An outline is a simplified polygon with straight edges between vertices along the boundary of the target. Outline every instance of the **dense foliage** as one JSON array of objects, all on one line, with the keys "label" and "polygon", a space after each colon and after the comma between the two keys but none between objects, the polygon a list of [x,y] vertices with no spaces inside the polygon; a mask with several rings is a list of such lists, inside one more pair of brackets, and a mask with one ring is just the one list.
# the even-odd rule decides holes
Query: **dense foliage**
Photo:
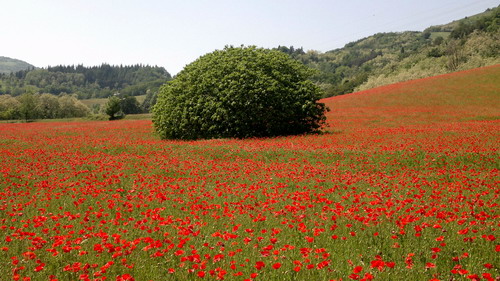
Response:
[{"label": "dense foliage", "polygon": [[16,97],[8,95],[0,95],[0,120],[23,120],[27,121],[39,119],[69,118],[74,117],[85,117],[90,113],[90,109],[86,106],[73,95],[64,94],[57,96],[50,94],[36,94],[26,93]]},{"label": "dense foliage", "polygon": [[310,69],[282,53],[277,51],[253,47],[226,47],[203,56],[183,69],[175,79],[163,87],[160,91],[157,102],[153,110],[155,127],[161,138],[186,139],[234,137],[240,138],[273,136],[306,133],[318,130],[324,122],[325,105],[315,102],[321,97],[320,89],[307,79],[312,74]]},{"label": "dense foliage", "polygon": [[64,118],[81,117],[104,118],[101,115],[107,114],[111,120],[123,118],[127,114],[137,114],[146,112],[138,101],[136,97],[132,96],[118,94],[111,96],[104,104],[93,104],[90,106],[77,99],[76,95],[61,94],[57,96],[48,93],[40,94],[25,93],[19,96],[13,97],[10,95],[0,95],[0,120],[24,120],[26,121],[38,119],[53,119]]},{"label": "dense foliage", "polygon": [[118,66],[114,66],[107,64],[103,64],[100,66],[86,67],[82,65],[72,66],[61,66],[49,67],[45,69],[32,69],[24,70],[9,74],[4,74],[0,75],[0,94],[8,94],[16,96],[26,92],[37,93],[48,93],[57,95],[62,93],[75,94],[81,99],[94,98],[103,98],[108,97],[118,92],[121,93],[134,96],[147,94],[148,91],[156,92],[161,85],[172,78],[170,74],[162,67],[144,65]]}]

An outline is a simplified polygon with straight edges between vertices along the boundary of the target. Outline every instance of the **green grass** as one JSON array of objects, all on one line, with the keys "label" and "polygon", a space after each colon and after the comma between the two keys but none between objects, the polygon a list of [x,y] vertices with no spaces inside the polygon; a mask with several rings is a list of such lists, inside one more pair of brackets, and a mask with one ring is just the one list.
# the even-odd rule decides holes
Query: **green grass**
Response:
[{"label": "green grass", "polygon": [[152,114],[150,113],[144,113],[142,114],[130,114],[126,115],[124,119],[127,120],[151,120],[152,118]]},{"label": "green grass", "polygon": [[84,99],[80,100],[81,102],[87,106],[87,107],[92,108],[92,106],[98,104],[96,105],[104,106],[106,103],[108,99],[106,98],[95,98],[91,99]]},{"label": "green grass", "polygon": [[[105,105],[108,100],[108,98],[95,98],[91,99],[84,99],[80,100],[81,102],[90,108],[92,108],[93,105],[100,105],[101,107]],[[141,96],[136,96],[136,98],[140,105],[141,104],[142,104],[146,97],[146,95],[139,95]]]}]

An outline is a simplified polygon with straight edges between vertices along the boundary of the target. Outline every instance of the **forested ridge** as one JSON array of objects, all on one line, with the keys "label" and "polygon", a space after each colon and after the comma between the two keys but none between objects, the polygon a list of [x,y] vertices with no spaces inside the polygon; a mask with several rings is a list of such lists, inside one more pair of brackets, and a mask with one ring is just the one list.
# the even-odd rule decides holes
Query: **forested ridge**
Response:
[{"label": "forested ridge", "polygon": [[12,96],[16,96],[26,93],[47,93],[58,95],[63,93],[70,94],[75,94],[79,99],[98,98],[103,98],[108,97],[116,93],[133,96],[146,94],[148,90],[151,91],[156,91],[162,84],[171,79],[171,75],[163,67],[144,65],[116,66],[107,64],[103,64],[99,66],[86,67],[82,65],[73,66],[50,66],[46,68],[36,69],[28,69],[9,74],[0,74],[0,94],[7,94]]}]

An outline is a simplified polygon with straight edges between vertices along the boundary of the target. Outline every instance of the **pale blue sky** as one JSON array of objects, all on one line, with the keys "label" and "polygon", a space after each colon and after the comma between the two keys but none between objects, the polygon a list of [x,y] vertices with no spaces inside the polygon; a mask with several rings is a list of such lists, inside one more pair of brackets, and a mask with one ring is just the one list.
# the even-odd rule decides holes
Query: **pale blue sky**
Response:
[{"label": "pale blue sky", "polygon": [[420,31],[429,26],[441,24],[475,14],[499,5],[499,0],[420,0],[416,1],[398,0],[379,1],[373,0],[249,0],[245,1],[231,0],[80,0],[0,0],[0,22],[2,26],[0,33],[0,55],[24,60],[36,66],[83,64],[87,66],[98,65],[105,62],[112,64],[134,64],[139,63],[163,66],[172,74],[176,74],[186,65],[204,54],[231,44],[238,46],[242,44],[270,48],[280,45],[302,47],[306,50],[317,50],[323,52],[342,47],[347,43],[380,32],[413,30]]}]

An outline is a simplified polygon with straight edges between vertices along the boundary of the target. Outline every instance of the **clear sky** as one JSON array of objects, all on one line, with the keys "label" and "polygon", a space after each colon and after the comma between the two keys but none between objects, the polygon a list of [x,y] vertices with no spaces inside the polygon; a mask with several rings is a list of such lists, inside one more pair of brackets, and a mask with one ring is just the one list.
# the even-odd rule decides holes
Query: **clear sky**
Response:
[{"label": "clear sky", "polygon": [[317,50],[323,52],[342,47],[347,43],[380,32],[403,31],[407,30],[420,31],[432,25],[442,24],[481,12],[499,5],[497,0],[342,0],[148,0],[0,0],[0,55],[26,61],[36,66],[83,64],[87,66],[99,65],[103,63],[128,65],[138,63],[163,66],[172,74],[178,73],[182,68],[202,55],[228,45],[256,45],[260,47],[273,48],[279,45],[301,47],[305,50]]}]

